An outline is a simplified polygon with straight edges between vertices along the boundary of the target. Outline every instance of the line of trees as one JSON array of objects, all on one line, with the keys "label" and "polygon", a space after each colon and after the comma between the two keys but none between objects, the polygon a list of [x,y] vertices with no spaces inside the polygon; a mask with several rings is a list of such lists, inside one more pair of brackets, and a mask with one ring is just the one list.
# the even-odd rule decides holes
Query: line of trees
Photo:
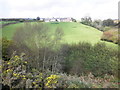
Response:
[{"label": "line of trees", "polygon": [[97,20],[92,21],[92,18],[88,16],[81,18],[81,23],[87,25],[97,28],[99,30],[104,31],[104,28],[107,26],[116,26],[118,24],[114,23],[115,22],[111,19],[107,19],[103,20],[103,21],[99,19]]}]

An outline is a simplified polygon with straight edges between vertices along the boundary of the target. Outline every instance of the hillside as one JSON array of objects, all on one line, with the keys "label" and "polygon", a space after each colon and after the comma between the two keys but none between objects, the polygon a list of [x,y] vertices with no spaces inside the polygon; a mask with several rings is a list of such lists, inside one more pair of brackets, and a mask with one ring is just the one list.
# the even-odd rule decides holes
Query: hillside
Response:
[{"label": "hillside", "polygon": [[[80,23],[73,23],[75,22],[69,23],[70,22],[66,23],[68,22],[54,23],[50,23],[51,22],[47,23],[43,23],[46,24],[50,29],[52,33],[57,27],[63,28],[62,29],[64,33],[63,42],[65,43],[69,43],[69,44],[73,43],[84,42],[89,42],[93,44],[97,43],[98,42],[104,42],[106,41],[101,41],[100,39],[102,35],[102,32],[97,30],[97,29],[94,28],[89,26],[84,25]],[[3,37],[7,37],[8,39],[12,39],[13,36],[18,27],[22,26],[23,24],[24,26],[24,23],[21,23],[17,24],[9,25],[3,28],[2,31],[2,35]],[[107,44],[111,46],[111,45],[116,47],[116,45],[108,42],[106,42]]]},{"label": "hillside", "polygon": [[63,23],[55,24],[47,23],[51,28],[51,30],[56,28],[59,27],[63,29],[64,33],[64,42],[71,43],[78,43],[79,41],[83,42],[84,41],[88,42],[95,43],[101,40],[100,39],[100,38],[102,34],[102,32],[101,32],[96,29],[79,23]]}]

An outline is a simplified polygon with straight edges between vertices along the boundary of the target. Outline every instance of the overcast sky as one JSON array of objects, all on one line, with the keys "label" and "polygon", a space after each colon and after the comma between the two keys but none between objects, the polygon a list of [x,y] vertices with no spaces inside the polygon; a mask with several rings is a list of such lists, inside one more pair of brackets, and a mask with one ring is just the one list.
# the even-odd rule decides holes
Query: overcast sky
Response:
[{"label": "overcast sky", "polygon": [[108,19],[106,18],[117,19],[118,17],[118,1],[120,0],[0,0],[0,18],[36,18],[37,16],[42,17],[72,17],[78,19],[79,19],[85,16],[90,16],[94,19]]}]

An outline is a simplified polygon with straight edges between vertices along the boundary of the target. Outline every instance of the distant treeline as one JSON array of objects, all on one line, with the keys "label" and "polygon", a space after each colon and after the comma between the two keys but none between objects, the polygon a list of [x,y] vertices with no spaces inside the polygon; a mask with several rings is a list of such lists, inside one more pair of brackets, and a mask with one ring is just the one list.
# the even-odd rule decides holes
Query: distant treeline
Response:
[{"label": "distant treeline", "polygon": [[1,21],[15,21],[26,20],[24,19],[20,19],[14,18],[10,19],[12,18],[8,19],[1,19]]},{"label": "distant treeline", "polygon": [[1,19],[0,20],[3,21],[29,21],[34,20],[36,19],[26,18],[3,18]]},{"label": "distant treeline", "polygon": [[102,20],[98,19],[97,21],[97,19],[93,21],[91,17],[86,16],[86,17],[81,18],[81,23],[95,28],[99,30],[104,32],[105,30],[106,32],[106,27],[116,27],[117,28],[119,26],[120,22],[118,19],[108,19]]},{"label": "distant treeline", "polygon": [[2,18],[1,20],[0,18],[0,22],[2,22],[2,27],[12,24],[14,24],[22,22],[30,22],[35,21],[35,19],[25,18]]}]

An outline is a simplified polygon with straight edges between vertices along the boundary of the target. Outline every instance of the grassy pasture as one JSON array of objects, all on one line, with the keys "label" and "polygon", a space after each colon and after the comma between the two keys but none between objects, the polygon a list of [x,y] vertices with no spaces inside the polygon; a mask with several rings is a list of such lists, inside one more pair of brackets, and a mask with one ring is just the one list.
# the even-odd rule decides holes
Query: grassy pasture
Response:
[{"label": "grassy pasture", "polygon": [[6,37],[8,39],[12,39],[13,36],[18,27],[23,25],[23,23],[18,23],[20,24],[14,24],[6,26],[1,29],[2,31],[2,37]]},{"label": "grassy pasture", "polygon": [[[72,23],[67,22],[53,23],[49,23],[51,22],[46,23],[42,22],[45,24],[49,27],[50,31],[50,32],[54,32],[54,30],[58,27],[62,28],[64,32],[63,43],[69,43],[69,44],[81,42],[89,42],[93,44],[93,45],[98,42],[105,42],[108,46],[117,47],[117,45],[109,42],[103,41],[100,40],[101,37],[103,33],[92,27],[88,26],[78,23],[70,22]],[[14,24],[6,26],[3,28],[2,29],[2,37],[7,37],[7,39],[12,39],[12,38],[18,27],[25,25],[24,23],[17,23],[19,24]],[[36,23],[37,22],[32,22],[32,24]],[[39,23],[41,23],[40,21]],[[1,29],[0,31],[1,33]]]},{"label": "grassy pasture", "polygon": [[49,26],[53,28],[53,27],[56,28],[57,26],[62,28],[64,32],[64,42],[71,43],[78,43],[79,41],[83,42],[84,41],[93,43],[93,44],[101,40],[100,39],[100,38],[102,34],[102,32],[101,32],[96,29],[79,23],[64,23],[54,24],[48,23]]}]

